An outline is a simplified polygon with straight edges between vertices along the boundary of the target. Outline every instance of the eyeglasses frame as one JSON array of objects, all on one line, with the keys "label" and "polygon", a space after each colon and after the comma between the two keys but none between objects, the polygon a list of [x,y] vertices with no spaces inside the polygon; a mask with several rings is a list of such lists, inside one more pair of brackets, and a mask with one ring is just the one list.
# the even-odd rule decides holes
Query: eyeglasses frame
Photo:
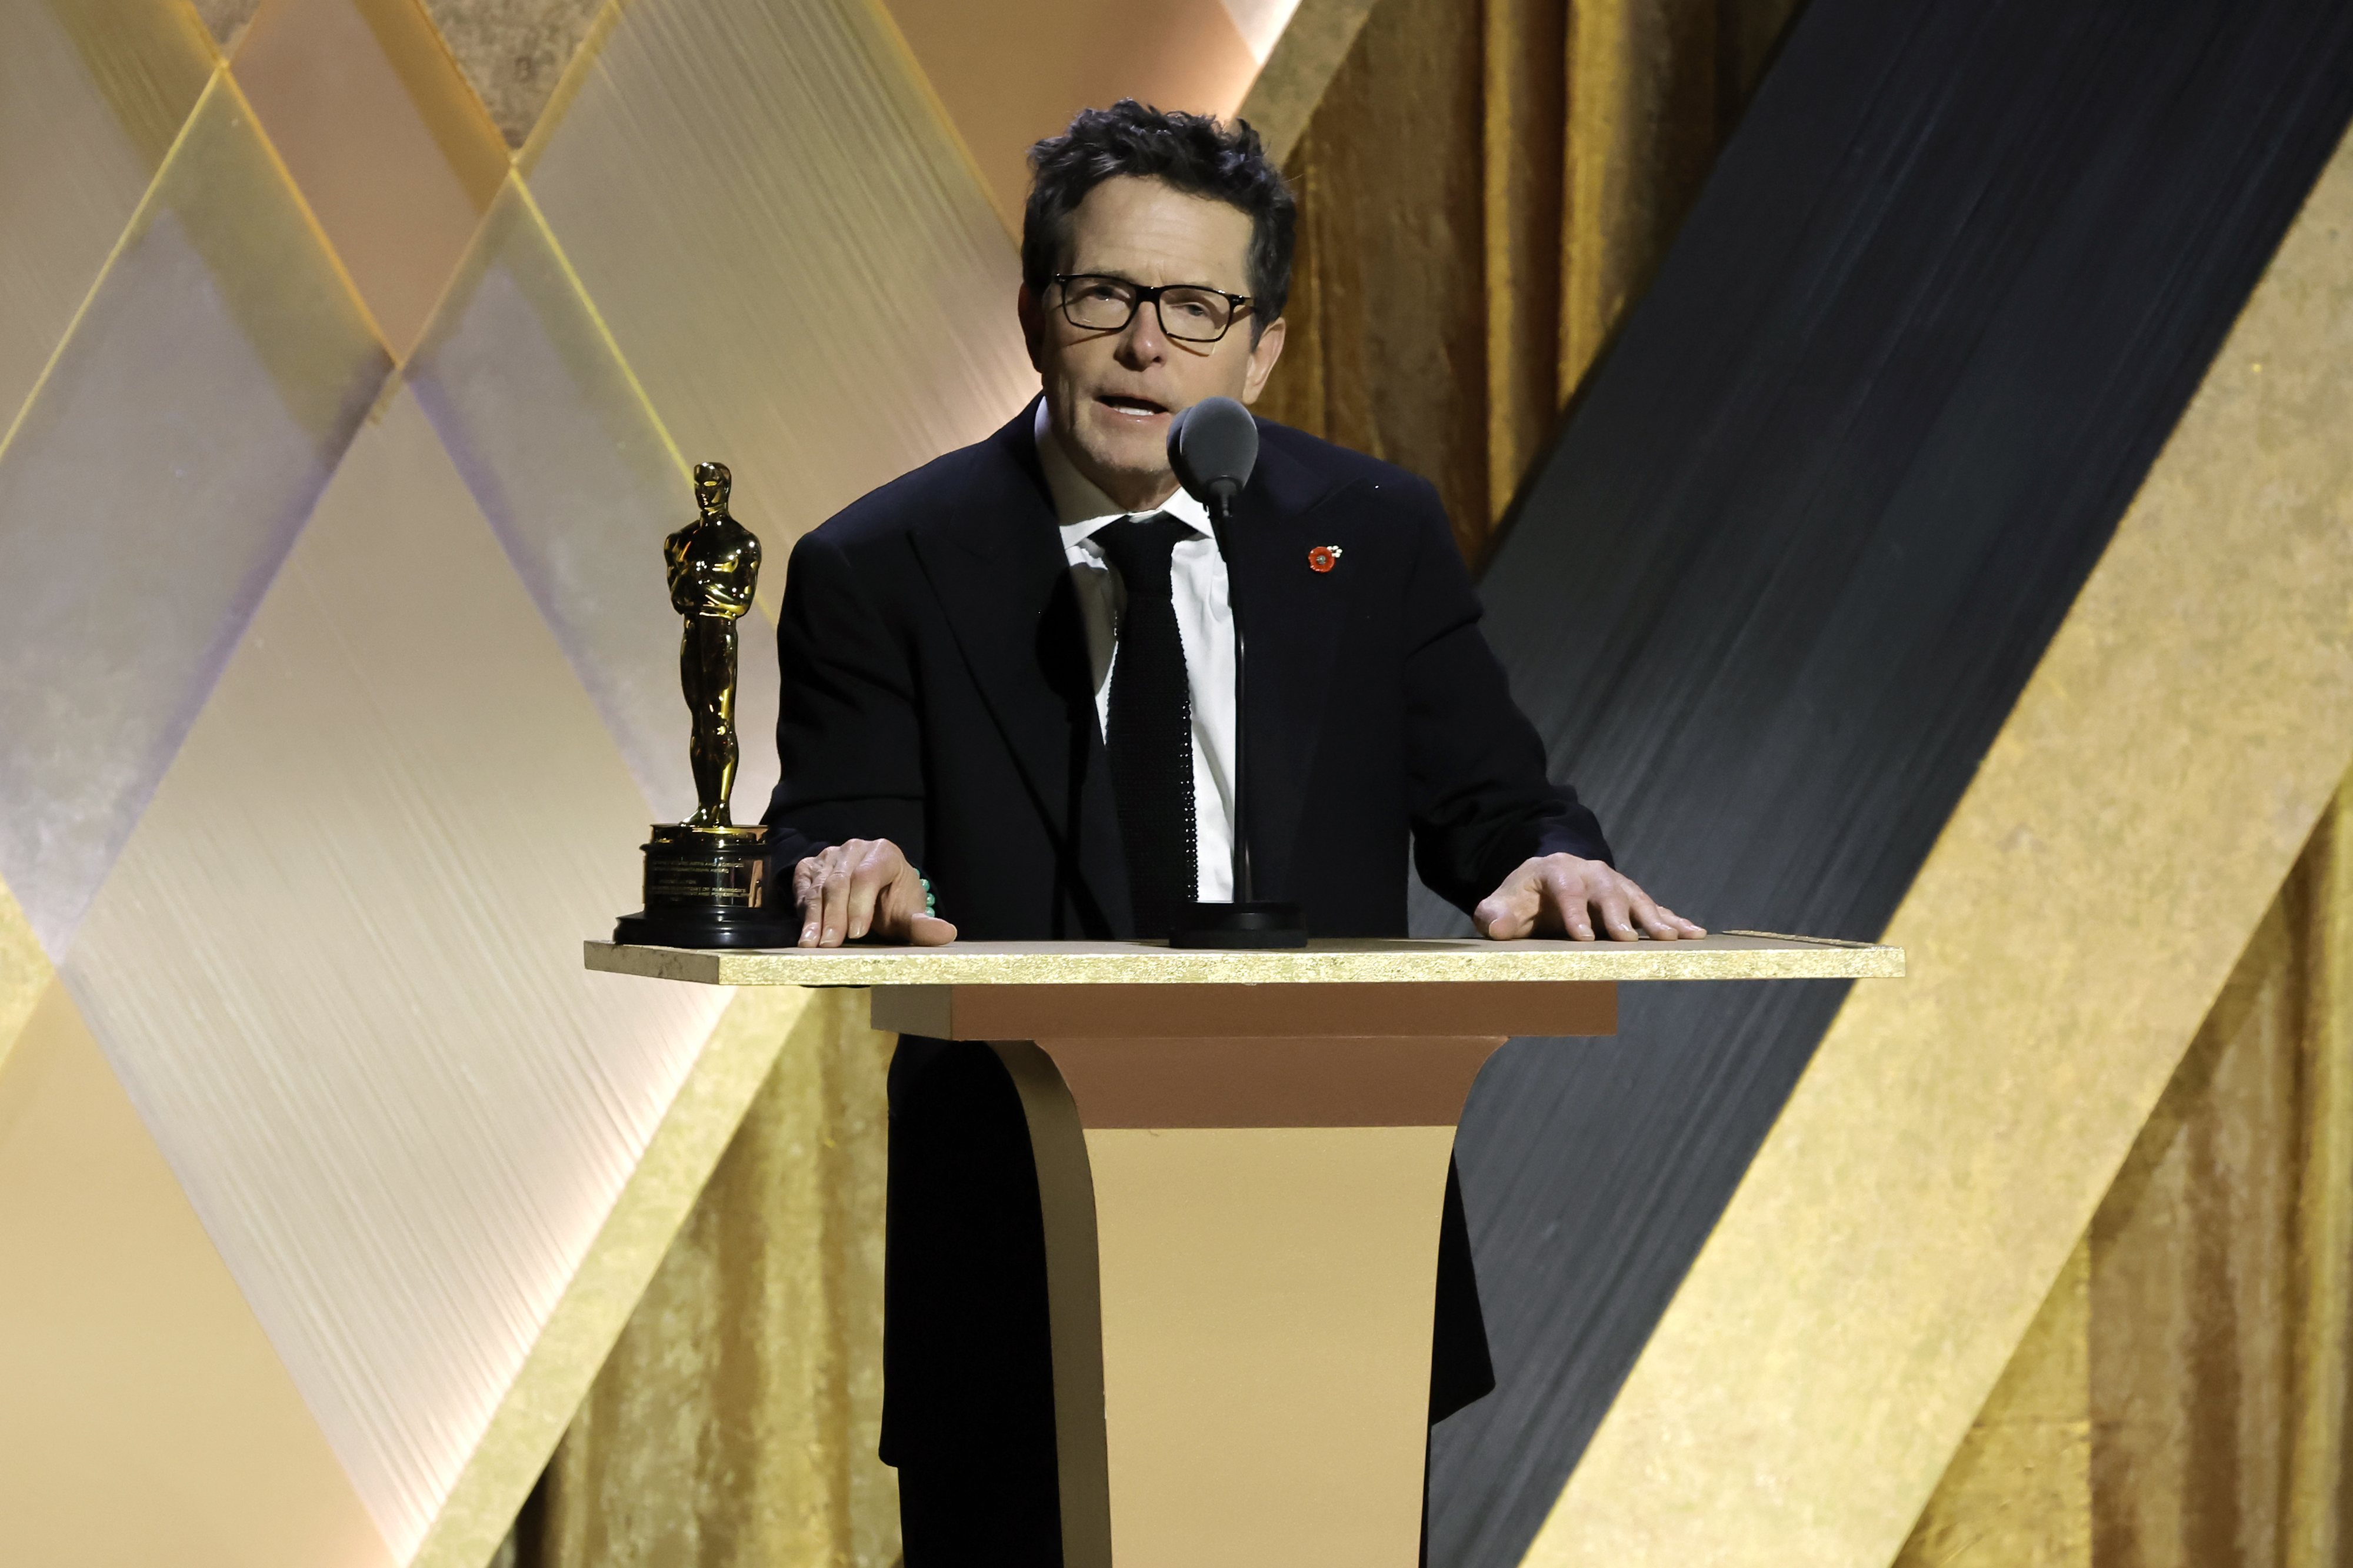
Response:
[{"label": "eyeglasses frame", "polygon": [[[1110,274],[1057,274],[1051,279],[1061,289],[1061,300],[1056,308],[1075,329],[1088,332],[1109,332],[1126,331],[1145,303],[1151,303],[1162,333],[1173,341],[1192,344],[1213,344],[1223,341],[1234,325],[1255,302],[1252,296],[1232,294],[1205,284],[1185,283],[1149,287]],[[1216,295],[1227,300],[1231,312],[1217,338],[1187,337],[1170,331],[1161,311],[1161,297],[1168,291],[1194,290]],[[1136,298],[1126,319],[1116,328],[1091,327],[1079,322],[1070,315],[1070,282],[1081,279],[1100,279],[1134,290]]]}]

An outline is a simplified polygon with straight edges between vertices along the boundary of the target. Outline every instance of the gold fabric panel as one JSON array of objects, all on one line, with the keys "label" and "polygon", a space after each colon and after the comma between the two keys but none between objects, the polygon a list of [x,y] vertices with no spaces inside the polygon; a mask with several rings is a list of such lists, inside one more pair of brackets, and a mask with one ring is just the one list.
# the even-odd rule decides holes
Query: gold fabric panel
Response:
[{"label": "gold fabric panel", "polygon": [[2329,1568],[2343,1562],[2353,1496],[2353,1447],[2348,1445],[2347,1342],[2353,1334],[2353,789],[2340,791],[2211,1011],[2066,1268],[1930,1500],[1896,1568],[1960,1562],[2143,1568]]},{"label": "gold fabric panel", "polygon": [[[2353,757],[2353,451],[2342,439],[2342,411],[2353,397],[2353,147],[2339,147],[1889,926],[1911,961],[1906,984],[1852,992],[1529,1552],[1529,1563],[1877,1565],[1892,1560],[2056,1277]],[[2113,1376],[2095,1352],[2096,1387]]]},{"label": "gold fabric panel", "polygon": [[1564,285],[1591,283],[1592,239],[1581,227],[1623,216],[1611,237],[1638,245],[1657,236],[1618,232],[1656,223],[1653,213],[1615,215],[1597,209],[1588,192],[1564,184],[1594,155],[1584,143],[1599,137],[1615,143],[1617,173],[1629,192],[1680,207],[1697,189],[1680,168],[1630,158],[1625,145],[1641,128],[1616,126],[1608,116],[1627,105],[1570,85],[1570,78],[1589,54],[1585,35],[1623,29],[1626,8],[1587,4],[1563,6],[1555,0],[1489,0],[1483,8],[1483,105],[1479,157],[1484,174],[1485,513],[1456,512],[1456,527],[1467,551],[1502,510],[1556,425],[1563,392],[1574,385],[1590,354],[1572,355],[1564,331]]},{"label": "gold fabric panel", "polygon": [[1652,276],[1800,0],[1620,0],[1572,5],[1567,29],[1567,143],[1561,241],[1556,403],[1574,390]]},{"label": "gold fabric panel", "polygon": [[1271,159],[1285,163],[1337,70],[1345,61],[1373,7],[1373,0],[1301,0],[1236,112],[1259,132]]},{"label": "gold fabric panel", "polygon": [[2091,1380],[2095,1561],[2143,1568],[2335,1568],[2353,1542],[2353,1453],[2348,1447],[2348,1339],[2353,1337],[2353,804],[2341,793],[2253,939],[2118,1177],[2092,1229]]},{"label": "gold fabric panel", "polygon": [[395,1559],[62,984],[48,984],[12,1053],[0,1048],[0,1555],[12,1564],[171,1564],[174,1568],[393,1568]]},{"label": "gold fabric panel", "polygon": [[2078,1245],[1951,1462],[1893,1568],[2092,1568],[2091,1418],[2089,1372],[2091,1257],[2088,1243]]},{"label": "gold fabric panel", "polygon": [[[1386,0],[1367,19],[1285,165],[1302,201],[1290,342],[1258,412],[1408,467],[1438,485],[1466,556],[1476,560],[1583,376],[1656,268],[1798,5],[1783,0],[1485,0],[1474,31],[1452,0]],[[1393,300],[1440,301],[1400,312]]]},{"label": "gold fabric panel", "polygon": [[1463,25],[1457,0],[1388,0],[1376,7],[1297,145],[1286,172],[1300,197],[1299,239],[1284,353],[1255,412],[1408,468],[1436,483],[1466,551],[1482,535],[1488,514],[1485,467],[1485,314],[1481,297],[1482,208],[1478,170],[1482,59],[1480,35]]},{"label": "gold fabric panel", "polygon": [[601,1568],[609,1564],[822,1563],[886,1568],[899,1553],[895,1473],[880,1463],[881,1260],[886,1140],[884,1079],[894,1037],[867,1029],[863,994],[839,989],[807,993],[808,1005],[591,1391],[519,1528],[515,1561],[539,1568]]},{"label": "gold fabric panel", "polygon": [[265,0],[243,37],[231,68],[395,354],[405,353],[415,341],[501,184],[508,164],[506,148],[414,0]]}]

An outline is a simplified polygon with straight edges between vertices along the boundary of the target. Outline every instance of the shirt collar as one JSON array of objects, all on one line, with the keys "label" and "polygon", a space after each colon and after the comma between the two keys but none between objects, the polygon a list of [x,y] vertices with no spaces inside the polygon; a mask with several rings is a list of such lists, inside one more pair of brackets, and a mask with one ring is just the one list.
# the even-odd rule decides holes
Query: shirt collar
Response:
[{"label": "shirt collar", "polygon": [[[1134,514],[1121,509],[1074,466],[1052,433],[1047,405],[1042,397],[1037,403],[1033,435],[1066,548],[1083,541],[1109,523]],[[1211,532],[1206,507],[1181,488],[1155,511],[1183,522],[1204,538]]]}]

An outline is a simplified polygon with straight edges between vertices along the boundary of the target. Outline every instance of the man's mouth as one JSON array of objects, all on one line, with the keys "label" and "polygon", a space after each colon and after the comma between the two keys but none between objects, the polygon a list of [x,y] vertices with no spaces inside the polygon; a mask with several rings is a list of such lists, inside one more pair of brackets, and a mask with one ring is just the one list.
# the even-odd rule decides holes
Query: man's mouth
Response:
[{"label": "man's mouth", "polygon": [[1117,395],[1100,395],[1095,401],[1115,413],[1134,417],[1149,417],[1170,412],[1165,405],[1145,398]]}]

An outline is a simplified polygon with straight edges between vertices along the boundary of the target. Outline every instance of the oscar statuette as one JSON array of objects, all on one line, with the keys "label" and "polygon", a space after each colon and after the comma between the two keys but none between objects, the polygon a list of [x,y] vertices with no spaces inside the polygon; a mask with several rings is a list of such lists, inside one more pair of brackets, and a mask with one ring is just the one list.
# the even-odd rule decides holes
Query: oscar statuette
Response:
[{"label": "oscar statuette", "polygon": [[619,943],[701,948],[789,947],[798,937],[794,910],[769,905],[766,827],[733,824],[729,802],[740,754],[733,717],[737,673],[737,622],[752,605],[761,559],[760,542],[726,510],[732,477],[724,464],[705,461],[693,469],[698,516],[663,545],[671,602],[684,621],[681,654],[681,685],[693,721],[690,759],[699,805],[686,823],[653,826],[644,850],[643,910],[620,917],[614,938]]}]

